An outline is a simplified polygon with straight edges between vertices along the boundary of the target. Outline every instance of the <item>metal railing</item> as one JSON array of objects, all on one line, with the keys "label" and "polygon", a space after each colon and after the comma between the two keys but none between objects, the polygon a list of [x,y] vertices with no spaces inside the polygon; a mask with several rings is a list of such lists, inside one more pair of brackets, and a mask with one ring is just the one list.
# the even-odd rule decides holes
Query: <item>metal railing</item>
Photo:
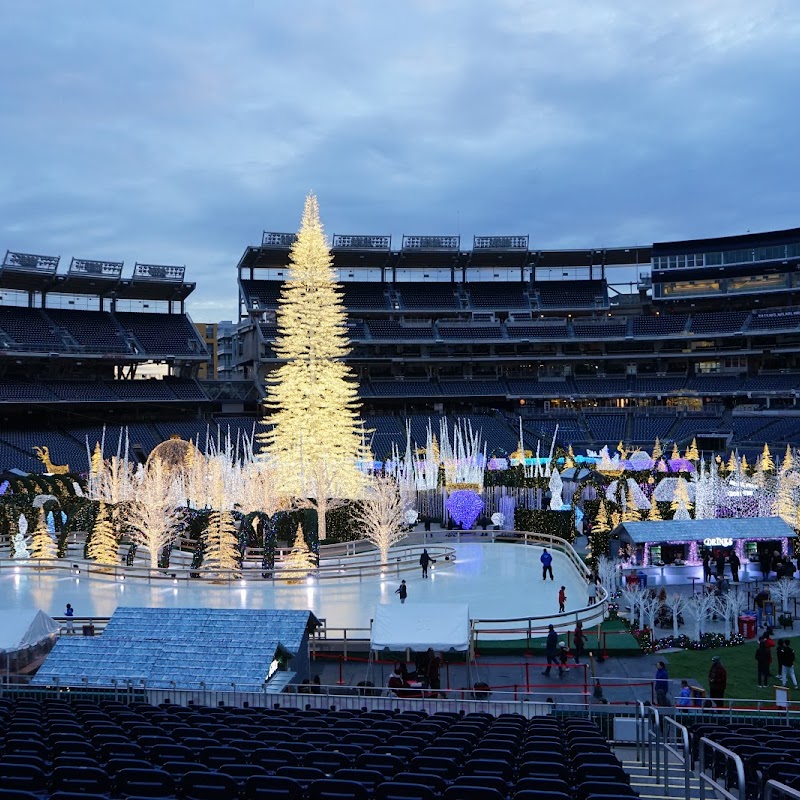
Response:
[{"label": "metal railing", "polygon": [[670,792],[669,781],[669,759],[671,753],[678,762],[683,761],[684,785],[684,796],[686,800],[690,799],[691,757],[690,742],[688,729],[669,716],[662,716],[663,727],[661,732],[664,761],[664,794],[668,797]]},{"label": "metal railing", "polygon": [[[699,744],[699,765],[698,769],[699,785],[699,800],[706,800],[706,787],[710,787],[720,795],[728,800],[745,800],[746,792],[744,765],[740,756],[728,749],[706,737],[701,737]],[[722,774],[724,784],[716,780],[714,770],[715,758],[711,758],[710,763],[707,763],[706,754],[708,750],[721,754],[725,760],[725,768]],[[734,766],[736,777],[736,794],[730,791],[729,784],[729,764]],[[706,769],[710,766],[713,774],[708,775]]]},{"label": "metal railing", "polygon": [[765,783],[763,796],[763,800],[778,800],[781,796],[795,800],[800,800],[800,791],[776,780],[770,779]]}]

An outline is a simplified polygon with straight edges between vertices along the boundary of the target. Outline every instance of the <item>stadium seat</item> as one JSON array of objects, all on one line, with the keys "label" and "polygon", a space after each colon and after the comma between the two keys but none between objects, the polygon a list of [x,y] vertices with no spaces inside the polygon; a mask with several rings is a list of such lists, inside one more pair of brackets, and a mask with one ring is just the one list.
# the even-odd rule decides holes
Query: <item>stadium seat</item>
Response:
[{"label": "stadium seat", "polygon": [[189,771],[180,778],[180,796],[186,800],[229,800],[238,796],[238,784],[234,778],[222,773],[206,771]]}]

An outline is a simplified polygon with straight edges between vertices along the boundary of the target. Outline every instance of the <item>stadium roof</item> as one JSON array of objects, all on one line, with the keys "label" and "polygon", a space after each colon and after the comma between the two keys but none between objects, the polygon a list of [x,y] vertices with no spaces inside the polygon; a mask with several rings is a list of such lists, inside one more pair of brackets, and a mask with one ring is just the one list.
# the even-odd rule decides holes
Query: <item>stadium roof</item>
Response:
[{"label": "stadium roof", "polygon": [[636,544],[651,544],[699,541],[706,539],[757,540],[776,540],[796,537],[795,530],[779,517],[760,517],[756,518],[735,518],[675,520],[652,522],[647,521],[621,523],[611,532]]},{"label": "stadium roof", "polygon": [[743,235],[656,243],[653,244],[653,255],[677,255],[763,247],[800,242],[800,228],[777,231],[756,233],[748,233]]}]

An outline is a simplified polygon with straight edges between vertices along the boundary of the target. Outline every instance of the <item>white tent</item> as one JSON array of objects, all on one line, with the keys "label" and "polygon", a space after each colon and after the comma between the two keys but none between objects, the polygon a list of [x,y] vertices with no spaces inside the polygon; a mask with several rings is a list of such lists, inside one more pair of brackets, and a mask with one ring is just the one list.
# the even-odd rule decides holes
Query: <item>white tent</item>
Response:
[{"label": "white tent", "polygon": [[470,646],[470,627],[469,610],[467,604],[449,603],[426,603],[424,604],[378,605],[375,610],[371,635],[371,649],[401,651],[407,648],[417,651],[425,651],[428,647],[442,651],[468,651]]},{"label": "white tent", "polygon": [[0,614],[0,654],[12,653],[33,647],[50,638],[55,636],[59,628],[58,623],[42,611],[34,609],[1,609]]}]

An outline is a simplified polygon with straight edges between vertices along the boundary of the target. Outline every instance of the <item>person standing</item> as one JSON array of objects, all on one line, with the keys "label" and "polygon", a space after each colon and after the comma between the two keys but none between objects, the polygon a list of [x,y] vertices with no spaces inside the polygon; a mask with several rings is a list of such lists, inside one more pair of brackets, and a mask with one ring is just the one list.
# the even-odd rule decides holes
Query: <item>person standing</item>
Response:
[{"label": "person standing", "polygon": [[708,551],[704,551],[702,560],[703,572],[703,582],[706,583],[710,582],[711,578],[711,573],[710,556]]},{"label": "person standing", "polygon": [[660,706],[664,706],[673,705],[670,701],[668,690],[669,684],[668,672],[664,661],[658,661],[654,684],[656,700],[656,704]]},{"label": "person standing", "polygon": [[770,594],[768,590],[762,588],[756,595],[754,599],[757,615],[757,624],[758,628],[762,627],[763,618],[764,618],[765,605],[770,599]]},{"label": "person standing", "polygon": [[759,560],[760,571],[761,571],[763,581],[768,581],[772,566],[772,557],[768,550],[763,550],[760,555]]},{"label": "person standing", "polygon": [[407,598],[407,588],[406,581],[402,580],[400,585],[395,593],[399,595],[401,604],[404,604]]},{"label": "person standing", "polygon": [[566,643],[562,641],[558,643],[559,652],[558,650],[559,677],[563,677],[567,672],[568,656],[569,656]]},{"label": "person standing", "polygon": [[723,579],[725,570],[725,556],[724,551],[720,550],[717,557],[716,562],[716,579],[718,583]]},{"label": "person standing", "polygon": [[798,682],[794,671],[795,654],[793,650],[789,639],[781,639],[777,651],[777,658],[780,669],[780,677],[782,686],[786,687],[788,683],[788,679],[791,678],[794,688],[798,689]]},{"label": "person standing", "polygon": [[727,685],[727,672],[725,668],[722,664],[719,656],[712,657],[712,664],[708,675],[708,679],[711,699],[714,701],[717,707],[722,707],[722,703]]},{"label": "person standing", "polygon": [[74,610],[70,603],[66,603],[65,617],[67,618],[66,625],[66,633],[70,635],[74,633],[73,616],[74,618]]},{"label": "person standing", "polygon": [[756,650],[755,654],[755,658],[757,665],[757,684],[759,688],[767,688],[770,675],[769,668],[771,657],[769,648],[767,647],[765,639],[762,637]]},{"label": "person standing", "polygon": [[678,702],[678,705],[683,707],[692,705],[692,692],[687,680],[681,680],[680,698]]},{"label": "person standing", "polygon": [[428,577],[428,569],[429,565],[432,560],[428,553],[427,549],[423,549],[423,552],[420,556],[419,562],[422,570],[422,578],[425,579]]},{"label": "person standing", "polygon": [[565,611],[566,597],[565,586],[561,585],[558,595],[559,613],[563,613]]},{"label": "person standing", "polygon": [[582,622],[578,621],[574,632],[575,658],[575,663],[580,664],[580,657],[584,654],[585,650],[586,637],[583,631]]},{"label": "person standing", "polygon": [[597,584],[596,579],[593,575],[589,582],[588,587],[588,605],[595,605],[597,598]]},{"label": "person standing", "polygon": [[542,674],[549,677],[551,670],[552,664],[556,662],[556,657],[558,642],[558,637],[553,625],[551,623],[548,627],[548,634],[546,640],[545,653],[547,664],[545,671]]},{"label": "person standing", "polygon": [[427,677],[429,688],[433,691],[437,693],[441,690],[441,683],[440,674],[441,660],[439,656],[435,654],[433,650],[429,648],[428,652],[429,656],[428,663]]},{"label": "person standing", "polygon": [[542,570],[543,580],[546,580],[548,572],[551,580],[554,580],[552,566],[552,555],[548,552],[547,548],[544,548],[540,560],[542,564]]},{"label": "person standing", "polygon": [[730,552],[729,561],[732,575],[732,579],[734,583],[739,583],[739,571],[741,564],[741,562],[735,550]]}]

